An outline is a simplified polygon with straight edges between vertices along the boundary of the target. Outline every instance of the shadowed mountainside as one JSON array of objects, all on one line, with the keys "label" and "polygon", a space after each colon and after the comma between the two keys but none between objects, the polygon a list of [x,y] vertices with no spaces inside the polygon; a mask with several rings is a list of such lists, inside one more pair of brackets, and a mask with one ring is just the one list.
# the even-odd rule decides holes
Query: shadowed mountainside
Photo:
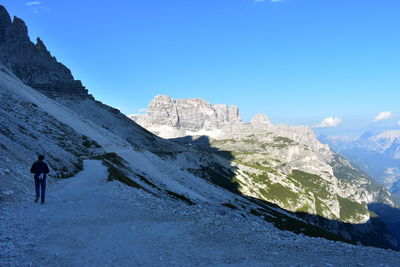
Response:
[{"label": "shadowed mountainside", "polygon": [[[387,222],[380,212],[375,215],[374,210],[370,209],[371,218],[367,221],[363,223],[349,223],[336,219],[330,219],[323,216],[302,211],[294,212],[283,208],[279,205],[263,199],[252,197],[242,193],[239,182],[236,178],[237,167],[234,163],[235,155],[232,151],[222,150],[212,145],[210,138],[206,136],[196,137],[187,136],[181,138],[169,139],[185,146],[191,151],[196,150],[202,152],[200,158],[204,157],[208,161],[203,161],[198,168],[190,168],[188,170],[205,179],[213,183],[245,198],[258,206],[257,208],[252,208],[250,212],[256,215],[261,216],[267,221],[271,222],[277,227],[283,230],[289,230],[299,234],[301,233],[309,236],[322,237],[334,240],[338,240],[366,245],[398,250],[400,241]],[[342,199],[342,213],[351,213],[353,208],[352,202]],[[274,191],[269,191],[269,194],[276,195],[283,197],[291,197],[279,188]],[[391,208],[391,212],[400,210],[391,207],[386,204],[380,203],[380,207]],[[178,154],[163,155],[166,159],[177,158]],[[233,209],[238,207],[229,205]]]}]

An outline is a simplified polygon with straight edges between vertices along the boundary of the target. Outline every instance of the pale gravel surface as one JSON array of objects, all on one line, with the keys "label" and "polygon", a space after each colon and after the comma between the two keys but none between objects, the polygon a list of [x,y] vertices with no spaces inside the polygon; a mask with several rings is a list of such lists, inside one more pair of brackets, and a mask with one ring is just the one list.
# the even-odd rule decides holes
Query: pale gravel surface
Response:
[{"label": "pale gravel surface", "polygon": [[30,202],[9,202],[1,203],[0,237],[0,266],[191,266],[225,266],[229,265],[242,266],[400,266],[400,253],[386,250],[352,245],[315,238],[311,238],[279,230],[259,218],[223,207],[204,204],[190,206],[167,197],[157,198],[140,190],[130,188],[117,182],[106,182],[106,168],[97,161],[85,161],[85,169],[75,177],[58,183],[49,187],[47,203],[43,206]]}]

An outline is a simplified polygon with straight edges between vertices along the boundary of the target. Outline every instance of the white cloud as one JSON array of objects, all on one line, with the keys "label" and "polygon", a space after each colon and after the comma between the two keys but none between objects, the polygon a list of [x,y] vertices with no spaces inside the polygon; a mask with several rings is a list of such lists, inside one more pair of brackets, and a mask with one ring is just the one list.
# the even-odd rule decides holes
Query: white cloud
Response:
[{"label": "white cloud", "polygon": [[397,123],[400,127],[400,121],[399,121]]},{"label": "white cloud", "polygon": [[393,116],[393,113],[388,111],[385,111],[380,113],[375,117],[376,118],[372,121],[375,122],[376,122],[389,119],[390,118]]},{"label": "white cloud", "polygon": [[319,124],[312,127],[316,128],[320,128],[335,127],[342,123],[343,120],[341,118],[335,117],[328,117],[326,118]]},{"label": "white cloud", "polygon": [[50,13],[51,11],[50,9],[45,6],[44,7],[40,1],[32,1],[30,2],[26,2],[25,5],[31,7],[32,11],[36,14],[46,13]]},{"label": "white cloud", "polygon": [[28,2],[24,5],[31,6],[40,5],[40,1],[34,1],[30,2]]}]

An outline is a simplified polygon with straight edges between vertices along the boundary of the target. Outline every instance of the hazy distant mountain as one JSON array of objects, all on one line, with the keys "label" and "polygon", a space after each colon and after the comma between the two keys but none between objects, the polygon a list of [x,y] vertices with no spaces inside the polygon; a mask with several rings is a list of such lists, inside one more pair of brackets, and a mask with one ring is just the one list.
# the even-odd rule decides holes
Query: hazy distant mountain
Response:
[{"label": "hazy distant mountain", "polygon": [[320,136],[319,138],[322,142],[330,145],[332,149],[344,155],[359,166],[379,183],[387,187],[395,195],[400,193],[400,130],[392,130],[379,133],[366,132],[360,137],[354,140],[350,140],[342,137]]}]

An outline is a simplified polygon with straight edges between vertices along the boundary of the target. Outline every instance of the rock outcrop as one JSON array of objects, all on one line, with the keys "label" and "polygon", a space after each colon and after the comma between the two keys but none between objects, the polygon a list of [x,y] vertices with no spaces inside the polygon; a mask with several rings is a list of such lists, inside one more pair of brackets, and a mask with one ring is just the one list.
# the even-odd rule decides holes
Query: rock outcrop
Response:
[{"label": "rock outcrop", "polygon": [[203,130],[211,130],[220,129],[224,126],[230,123],[240,122],[240,116],[238,107],[234,106],[230,106],[223,104],[217,104],[213,106],[209,103],[199,98],[187,99],[181,99],[175,100],[168,96],[164,95],[157,95],[150,103],[145,114],[138,114],[130,115],[130,118],[142,126],[149,128],[154,127],[168,127],[180,131],[197,132]]},{"label": "rock outcrop", "polygon": [[88,98],[92,98],[87,89],[82,85],[81,81],[75,80],[72,75],[70,70],[65,66],[57,61],[50,53],[41,39],[37,38],[36,45],[30,40],[27,27],[22,19],[15,17],[11,20],[10,16],[6,9],[0,5],[0,63],[11,69],[14,74],[26,84],[34,88],[52,98],[78,98],[83,99]]}]

